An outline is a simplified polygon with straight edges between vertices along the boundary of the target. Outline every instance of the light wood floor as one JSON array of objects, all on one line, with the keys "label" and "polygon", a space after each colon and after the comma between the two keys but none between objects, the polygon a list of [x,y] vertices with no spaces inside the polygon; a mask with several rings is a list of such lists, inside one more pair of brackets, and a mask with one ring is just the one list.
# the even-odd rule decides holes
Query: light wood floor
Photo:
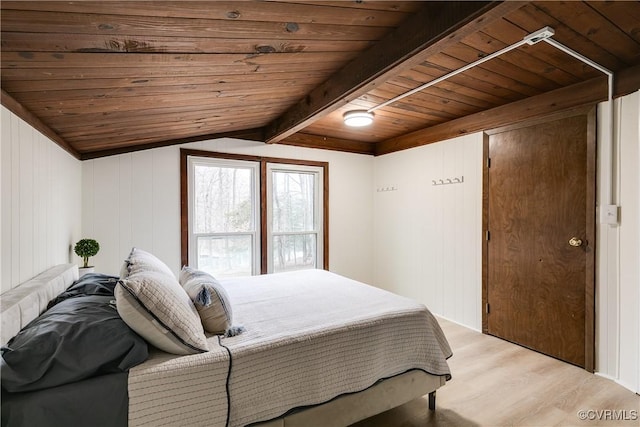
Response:
[{"label": "light wood floor", "polygon": [[[453,379],[438,391],[435,411],[428,411],[426,397],[412,401],[404,405],[353,425],[352,427],[415,427],[434,426],[438,427],[487,426],[640,426],[640,396],[607,379],[591,374],[582,369],[488,335],[484,335],[446,320],[438,319],[451,345],[454,355],[449,360]],[[578,414],[579,410],[591,410],[587,415],[592,418],[602,417],[596,420],[581,420]],[[627,412],[609,412],[607,416],[606,410]]]}]

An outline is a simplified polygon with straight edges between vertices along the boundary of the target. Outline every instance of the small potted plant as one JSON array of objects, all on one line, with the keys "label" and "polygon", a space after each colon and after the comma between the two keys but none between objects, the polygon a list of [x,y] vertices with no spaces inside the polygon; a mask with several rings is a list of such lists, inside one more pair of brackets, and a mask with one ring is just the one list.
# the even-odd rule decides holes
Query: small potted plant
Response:
[{"label": "small potted plant", "polygon": [[81,239],[75,244],[74,251],[78,256],[82,257],[84,262],[83,266],[79,270],[79,275],[81,276],[87,273],[90,273],[94,271],[94,267],[88,265],[89,257],[94,256],[97,254],[100,248],[99,244],[96,240],[92,239]]}]

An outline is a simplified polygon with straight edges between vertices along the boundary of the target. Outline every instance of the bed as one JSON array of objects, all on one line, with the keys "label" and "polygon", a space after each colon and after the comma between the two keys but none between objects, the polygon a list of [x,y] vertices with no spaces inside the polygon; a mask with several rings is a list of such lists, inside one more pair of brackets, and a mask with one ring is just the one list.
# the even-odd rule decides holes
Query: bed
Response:
[{"label": "bed", "polygon": [[[435,391],[451,378],[446,359],[451,356],[451,350],[436,320],[424,306],[413,301],[323,270],[310,270],[277,274],[220,280],[232,303],[234,323],[242,327],[243,332],[234,336],[205,334],[207,350],[187,355],[169,354],[150,345],[148,358],[124,372],[107,373],[49,389],[20,393],[2,393],[2,425],[33,425],[26,414],[51,425],[69,425],[71,419],[78,425],[94,416],[92,425],[160,426],[164,425],[251,426],[346,426],[429,393],[429,407],[435,408]],[[53,299],[77,280],[77,266],[61,264],[2,295],[2,345],[42,312]],[[53,396],[50,409],[44,408],[42,394],[48,392]]]}]

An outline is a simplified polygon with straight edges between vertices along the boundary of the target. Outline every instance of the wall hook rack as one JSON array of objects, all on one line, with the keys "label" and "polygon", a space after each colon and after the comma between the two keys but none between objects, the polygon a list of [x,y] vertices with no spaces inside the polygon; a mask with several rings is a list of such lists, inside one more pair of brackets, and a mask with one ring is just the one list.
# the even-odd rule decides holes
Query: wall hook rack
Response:
[{"label": "wall hook rack", "polygon": [[448,178],[444,179],[432,180],[432,185],[435,186],[443,185],[456,184],[463,183],[464,181],[464,175],[459,177]]},{"label": "wall hook rack", "polygon": [[397,186],[393,185],[394,186],[379,187],[375,190],[378,192],[398,191],[396,190],[398,190]]}]

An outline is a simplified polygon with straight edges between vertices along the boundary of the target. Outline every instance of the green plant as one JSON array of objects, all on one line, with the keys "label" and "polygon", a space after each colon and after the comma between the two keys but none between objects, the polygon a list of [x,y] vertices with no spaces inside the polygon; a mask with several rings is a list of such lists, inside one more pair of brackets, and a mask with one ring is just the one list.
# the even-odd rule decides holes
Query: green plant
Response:
[{"label": "green plant", "polygon": [[75,244],[74,251],[77,255],[83,258],[84,263],[83,268],[88,268],[88,258],[97,254],[100,248],[99,244],[96,240],[92,239],[81,239]]}]

